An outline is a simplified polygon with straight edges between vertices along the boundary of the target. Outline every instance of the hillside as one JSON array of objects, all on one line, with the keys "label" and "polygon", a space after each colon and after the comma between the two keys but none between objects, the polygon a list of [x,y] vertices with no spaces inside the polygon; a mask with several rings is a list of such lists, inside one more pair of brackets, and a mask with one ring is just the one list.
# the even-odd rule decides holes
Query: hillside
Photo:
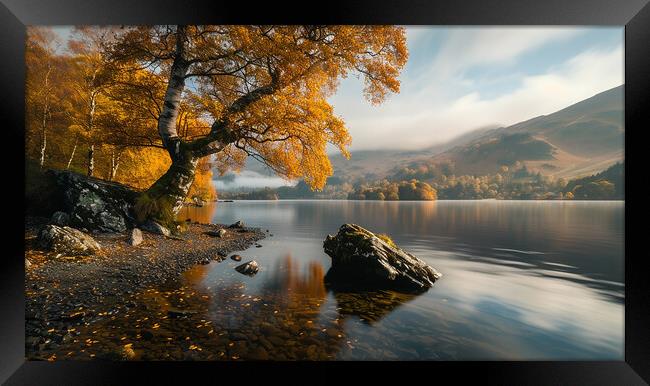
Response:
[{"label": "hillside", "polygon": [[612,164],[623,160],[624,136],[623,85],[601,93],[554,113],[538,117],[507,127],[498,129],[476,139],[430,158],[429,162],[453,162],[457,174],[483,175],[497,172],[501,166],[512,166],[519,162],[531,171],[554,177],[573,178],[591,174],[605,169]]},{"label": "hillside", "polygon": [[624,167],[624,163],[617,163],[604,171],[597,174],[570,181],[563,190],[566,195],[569,191],[575,199],[596,199],[623,199],[625,194]]},{"label": "hillside", "polygon": [[[488,128],[478,129],[462,135],[448,142],[417,150],[369,150],[353,151],[349,160],[337,153],[330,156],[335,175],[328,181],[328,185],[347,182],[353,184],[364,181],[371,181],[394,177],[406,168],[415,169],[423,167],[431,169],[432,165],[453,165],[452,171],[456,176],[465,175],[483,176],[501,172],[504,167],[515,169],[525,167],[528,173],[569,180],[597,173],[624,159],[624,144],[623,85],[603,92],[554,113],[533,118],[508,127],[492,129]],[[259,175],[259,186],[263,185],[273,173],[257,162],[249,159],[245,169]],[[232,179],[232,175],[216,179]]]}]

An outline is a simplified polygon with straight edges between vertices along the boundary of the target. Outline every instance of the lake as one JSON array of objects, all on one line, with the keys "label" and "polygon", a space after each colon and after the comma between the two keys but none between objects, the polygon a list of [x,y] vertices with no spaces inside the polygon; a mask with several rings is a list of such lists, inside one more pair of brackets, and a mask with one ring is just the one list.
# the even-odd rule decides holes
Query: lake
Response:
[{"label": "lake", "polygon": [[[403,360],[624,360],[624,202],[534,201],[450,201],[416,202],[282,200],[278,201],[245,201],[213,203],[202,208],[186,207],[180,216],[204,222],[229,223],[241,220],[248,226],[269,230],[270,236],[260,242],[262,247],[239,252],[245,262],[254,258],[260,265],[260,272],[252,277],[242,275],[231,268],[239,264],[230,259],[195,268],[184,276],[184,285],[207,299],[204,316],[214,326],[246,335],[254,335],[253,343],[264,346],[272,359]],[[323,251],[323,240],[346,222],[356,223],[376,233],[387,233],[403,249],[424,260],[444,275],[430,290],[419,296],[386,291],[359,293],[336,293],[324,287],[323,278],[332,261]]]}]

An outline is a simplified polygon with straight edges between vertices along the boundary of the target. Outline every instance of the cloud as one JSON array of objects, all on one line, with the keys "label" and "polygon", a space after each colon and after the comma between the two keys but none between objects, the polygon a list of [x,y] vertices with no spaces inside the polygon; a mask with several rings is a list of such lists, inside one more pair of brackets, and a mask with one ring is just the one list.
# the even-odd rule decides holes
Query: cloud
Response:
[{"label": "cloud", "polygon": [[575,28],[559,28],[555,27],[537,28],[527,27],[493,28],[476,27],[474,28],[451,28],[449,35],[432,65],[434,72],[440,76],[448,76],[456,74],[474,66],[481,65],[507,64],[512,63],[514,59],[525,53],[536,49],[550,42],[565,40],[580,34],[582,30]]},{"label": "cloud", "polygon": [[[574,273],[565,273],[556,270],[534,269],[522,269],[518,267],[502,265],[501,266],[454,257],[446,257],[444,253],[439,253],[436,257],[436,266],[443,272],[447,272],[464,285],[449,287],[442,284],[436,288],[438,295],[463,306],[466,319],[481,319],[486,323],[491,319],[480,306],[488,302],[501,305],[505,309],[516,311],[511,313],[500,313],[501,318],[510,319],[517,325],[523,324],[553,335],[563,336],[570,342],[590,342],[581,348],[586,352],[605,350],[609,352],[623,352],[624,316],[622,304],[611,301],[604,292],[591,288],[583,283],[599,281]],[[528,344],[524,338],[519,344]],[[488,340],[494,337],[483,337]],[[507,321],[501,320],[502,325]]]},{"label": "cloud", "polygon": [[288,181],[280,177],[264,175],[254,171],[248,170],[244,170],[238,174],[230,173],[222,177],[214,178],[214,186],[220,191],[225,191],[236,190],[240,188],[266,188],[264,187],[276,188],[282,186],[290,186],[295,185],[295,182]]},{"label": "cloud", "polygon": [[[530,64],[521,64],[521,57],[526,54],[551,55],[560,48],[556,45],[579,36],[584,29],[550,28],[468,28],[449,31],[430,60],[417,60],[431,43],[429,38],[420,27],[415,31],[408,30],[409,43],[415,63],[409,63],[402,76],[402,91],[379,106],[371,106],[360,97],[362,83],[352,77],[344,81],[339,92],[331,100],[337,113],[343,117],[353,138],[352,150],[390,148],[415,149],[447,141],[474,129],[509,125],[538,116],[551,113],[623,83],[623,40],[614,47],[600,47],[596,44],[578,49],[574,47],[575,54],[534,71],[527,68]],[[480,76],[476,75],[477,68],[485,70]]]}]

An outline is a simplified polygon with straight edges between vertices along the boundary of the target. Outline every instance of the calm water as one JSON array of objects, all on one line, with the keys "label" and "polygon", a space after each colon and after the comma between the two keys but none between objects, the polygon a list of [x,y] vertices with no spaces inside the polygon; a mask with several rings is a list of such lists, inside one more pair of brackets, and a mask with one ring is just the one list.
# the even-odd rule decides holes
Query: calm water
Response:
[{"label": "calm water", "polygon": [[[185,208],[182,215],[197,220],[228,224],[242,219],[248,226],[268,229],[273,236],[260,241],[262,248],[253,247],[240,253],[246,261],[254,258],[261,266],[260,273],[250,278],[231,269],[237,264],[230,260],[199,267],[185,275],[186,285],[206,299],[204,318],[225,331],[237,331],[248,335],[249,346],[244,348],[244,356],[251,347],[264,346],[272,359],[393,359],[406,360],[429,359],[458,360],[622,360],[624,336],[624,232],[624,202],[489,201],[386,202],[342,201],[240,201],[232,203],[220,203],[202,208]],[[344,222],[356,223],[372,231],[389,234],[399,246],[429,263],[444,275],[427,293],[417,296],[385,291],[374,293],[333,293],[323,286],[323,277],[330,266],[330,259],[323,251],[322,244],[326,234],[334,234]]]}]

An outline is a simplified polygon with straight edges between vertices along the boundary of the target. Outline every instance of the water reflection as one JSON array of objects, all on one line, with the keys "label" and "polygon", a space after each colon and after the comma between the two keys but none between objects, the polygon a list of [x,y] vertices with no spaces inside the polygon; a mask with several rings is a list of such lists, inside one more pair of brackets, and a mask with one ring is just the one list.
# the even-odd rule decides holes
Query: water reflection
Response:
[{"label": "water reflection", "polygon": [[[621,360],[623,356],[623,203],[505,202],[488,201],[460,202],[427,202],[276,201],[223,203],[202,208],[186,208],[185,215],[202,222],[231,223],[241,219],[248,225],[270,230],[274,235],[259,242],[264,246],[240,252],[245,261],[255,259],[260,265],[259,274],[249,278],[233,270],[238,263],[228,260],[190,269],[181,279],[135,295],[132,308],[125,307],[93,326],[102,336],[84,330],[78,340],[65,347],[85,359],[89,354],[117,350],[131,342],[138,359],[213,360],[265,359],[288,360]],[[431,264],[445,275],[429,291],[417,296],[388,291],[346,292],[326,288],[322,279],[332,260],[322,250],[324,235],[334,233],[343,222],[354,222],[377,232],[390,234],[397,244]],[[79,345],[89,341],[82,356]]]},{"label": "water reflection", "polygon": [[287,254],[284,258],[277,260],[264,284],[263,289],[264,293],[280,293],[286,295],[288,298],[292,296],[304,296],[317,299],[324,299],[326,295],[326,291],[323,279],[324,275],[324,269],[322,263],[315,261],[308,261],[305,273],[301,268],[299,260],[293,258],[291,254]]},{"label": "water reflection", "polygon": [[[265,287],[289,297],[290,290],[278,278],[296,271],[295,265],[307,266],[316,263],[326,270],[331,260],[322,252],[322,239],[345,222],[353,222],[378,232],[390,234],[400,246],[431,264],[446,275],[428,293],[409,299],[396,298],[395,302],[383,305],[370,295],[328,292],[325,298],[318,297],[320,315],[329,312],[340,320],[347,344],[336,354],[339,359],[621,359],[623,350],[623,202],[557,202],[449,201],[427,202],[276,201],[272,202],[239,202],[220,205],[213,221],[227,223],[241,219],[253,226],[271,229],[275,237],[264,240],[262,250],[248,250],[268,271],[246,285]],[[293,256],[291,264],[277,262],[289,254]]]},{"label": "water reflection", "polygon": [[348,315],[353,315],[358,317],[365,323],[371,325],[378,321],[401,305],[413,299],[418,295],[401,293],[393,291],[343,292],[339,292],[333,291],[336,300],[338,312],[342,320]]},{"label": "water reflection", "polygon": [[191,205],[183,206],[179,212],[178,217],[183,220],[189,219],[190,220],[201,223],[210,223],[215,215],[217,207],[217,202],[212,201],[205,203],[202,207]]}]

